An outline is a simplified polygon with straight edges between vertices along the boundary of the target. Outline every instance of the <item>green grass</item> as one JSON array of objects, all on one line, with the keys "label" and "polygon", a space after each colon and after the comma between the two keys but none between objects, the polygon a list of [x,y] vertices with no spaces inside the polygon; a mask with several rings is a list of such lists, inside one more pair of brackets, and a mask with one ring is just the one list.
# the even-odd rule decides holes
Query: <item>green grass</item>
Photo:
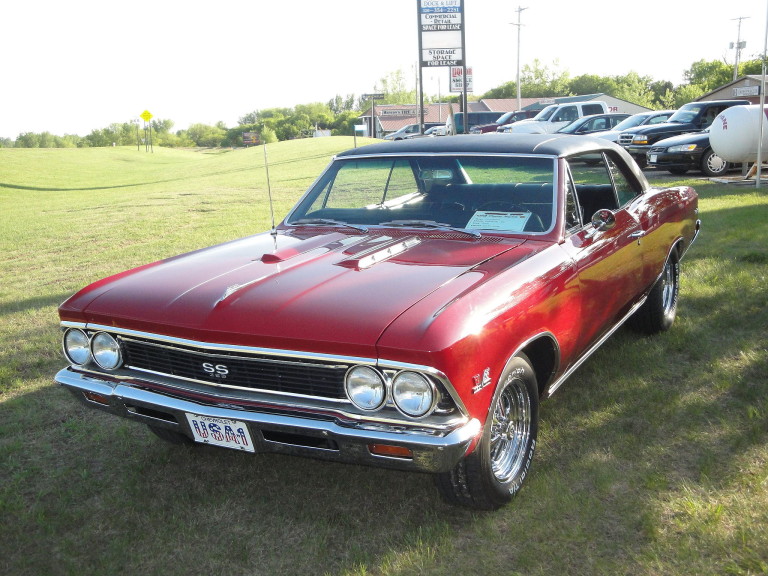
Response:
[{"label": "green grass", "polygon": [[[672,331],[650,339],[622,329],[542,407],[539,449],[527,484],[511,505],[494,513],[476,513],[444,506],[428,476],[269,455],[248,456],[216,448],[168,446],[134,423],[85,409],[51,380],[62,365],[56,306],[85,284],[135,265],[267,229],[270,221],[262,149],[210,152],[156,149],[153,155],[127,148],[110,149],[36,150],[0,149],[0,519],[0,573],[12,575],[73,574],[226,574],[379,575],[442,574],[611,575],[767,574],[768,564],[768,192],[698,180],[662,180],[693,185],[699,190],[703,233],[683,262],[682,293],[678,319]],[[334,138],[280,143],[269,147],[272,190],[279,220],[335,152],[352,146],[352,139]]]}]

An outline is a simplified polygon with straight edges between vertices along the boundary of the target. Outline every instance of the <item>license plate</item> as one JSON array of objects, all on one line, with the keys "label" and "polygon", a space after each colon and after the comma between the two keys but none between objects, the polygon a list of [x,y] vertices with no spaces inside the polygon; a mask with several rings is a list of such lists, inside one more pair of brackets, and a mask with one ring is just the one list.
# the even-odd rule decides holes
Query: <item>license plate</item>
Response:
[{"label": "license plate", "polygon": [[653,154],[649,156],[649,161],[652,163],[656,163],[657,161],[657,155]]},{"label": "license plate", "polygon": [[254,452],[254,447],[246,424],[240,421],[229,419],[204,416],[186,413],[187,418],[196,442],[224,447],[243,451]]}]

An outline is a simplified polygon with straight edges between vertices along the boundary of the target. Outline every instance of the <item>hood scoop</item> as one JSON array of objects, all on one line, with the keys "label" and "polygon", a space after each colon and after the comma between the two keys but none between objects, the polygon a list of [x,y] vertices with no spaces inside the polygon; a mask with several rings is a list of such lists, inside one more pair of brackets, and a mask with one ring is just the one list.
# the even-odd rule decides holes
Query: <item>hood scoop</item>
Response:
[{"label": "hood scoop", "polygon": [[369,250],[358,253],[351,257],[338,262],[338,266],[359,270],[363,270],[402,254],[421,243],[420,239],[416,237],[410,237],[403,240],[396,241],[384,246],[376,246]]}]

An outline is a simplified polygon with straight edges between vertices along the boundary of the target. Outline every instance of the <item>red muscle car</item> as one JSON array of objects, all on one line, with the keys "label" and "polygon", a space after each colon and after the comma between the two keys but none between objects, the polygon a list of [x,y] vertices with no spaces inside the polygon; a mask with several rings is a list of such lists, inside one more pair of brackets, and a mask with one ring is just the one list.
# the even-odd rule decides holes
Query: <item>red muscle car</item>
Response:
[{"label": "red muscle car", "polygon": [[127,271],[87,286],[60,306],[64,353],[70,363],[55,378],[87,405],[145,424],[160,437],[171,442],[200,442],[248,452],[275,452],[435,473],[439,491],[451,503],[492,510],[510,501],[527,476],[537,441],[539,399],[550,396],[625,320],[647,334],[671,327],[678,304],[680,262],[699,231],[696,191],[688,187],[652,189],[632,159],[620,147],[598,138],[544,135],[466,136],[369,145],[339,154],[274,230]]}]

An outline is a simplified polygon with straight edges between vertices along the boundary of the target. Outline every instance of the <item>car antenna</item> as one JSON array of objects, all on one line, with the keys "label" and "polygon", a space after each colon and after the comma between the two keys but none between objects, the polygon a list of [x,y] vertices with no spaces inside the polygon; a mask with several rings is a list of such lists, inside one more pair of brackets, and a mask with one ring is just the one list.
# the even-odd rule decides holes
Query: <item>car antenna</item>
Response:
[{"label": "car antenna", "polygon": [[275,223],[274,211],[270,180],[268,164],[267,149],[267,145],[265,141],[263,145],[264,160],[266,175],[267,182],[269,203],[271,219],[271,234],[275,239],[277,234]]}]

